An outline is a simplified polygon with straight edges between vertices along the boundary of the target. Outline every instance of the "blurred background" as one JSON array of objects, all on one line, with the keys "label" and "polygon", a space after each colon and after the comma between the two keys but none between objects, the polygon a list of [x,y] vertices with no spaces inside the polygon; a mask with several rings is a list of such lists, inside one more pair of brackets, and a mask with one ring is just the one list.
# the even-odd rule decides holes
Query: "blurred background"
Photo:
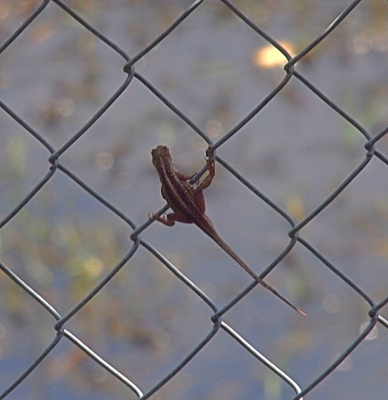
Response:
[{"label": "blurred background", "polygon": [[[136,63],[134,68],[216,142],[249,113],[284,79],[284,57],[220,1],[204,1],[177,29]],[[365,157],[364,136],[294,77],[264,109],[218,150],[218,155],[299,222],[314,210],[355,170]],[[145,249],[141,247],[115,278],[65,325],[71,332],[146,392],[167,375],[211,330],[212,310]],[[125,81],[124,59],[53,2],[0,56],[1,100],[57,150],[74,136]],[[132,245],[129,226],[59,170],[37,194],[0,232],[0,260],[64,315],[92,289],[127,254]],[[304,319],[262,287],[257,287],[224,315],[224,321],[304,388],[316,378],[358,337],[369,321],[367,304],[358,294],[299,243],[266,280],[307,314]],[[149,158],[151,149],[162,142],[170,147],[176,166],[190,174],[203,168],[206,142],[135,78],[114,105],[59,158],[62,164],[139,225],[165,204],[160,195],[160,183]],[[387,127],[388,2],[379,0],[362,1],[334,31],[295,66],[298,71],[374,136]],[[378,303],[387,296],[388,220],[388,167],[375,157],[345,191],[301,231],[301,235]],[[295,392],[222,330],[194,359],[156,394],[154,398],[195,400],[292,399]],[[252,193],[219,164],[216,179],[206,191],[207,212],[222,237],[259,274],[289,245],[289,223]],[[251,278],[195,226],[179,224],[171,229],[155,222],[141,234],[222,308],[250,284]],[[137,396],[65,338],[7,399],[129,399]],[[55,338],[54,318],[6,275],[0,274],[0,393],[8,387]],[[132,57],[145,48],[193,3],[186,0],[72,0],[64,3]],[[277,1],[235,0],[234,4],[257,25],[294,55],[311,43],[352,2],[343,0]],[[50,152],[5,112],[0,113],[0,218],[4,219],[48,173]],[[381,324],[328,378],[307,395],[310,400],[383,398],[388,388],[387,331]],[[3,44],[40,4],[38,0],[0,0],[0,40]],[[383,138],[375,145],[382,154],[388,155],[387,139]],[[386,307],[381,314],[388,318]]]}]

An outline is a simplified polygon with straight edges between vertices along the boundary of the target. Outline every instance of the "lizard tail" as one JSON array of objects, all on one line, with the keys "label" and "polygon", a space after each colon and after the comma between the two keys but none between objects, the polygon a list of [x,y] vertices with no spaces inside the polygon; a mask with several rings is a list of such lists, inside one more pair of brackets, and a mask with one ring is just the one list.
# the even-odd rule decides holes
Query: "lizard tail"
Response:
[{"label": "lizard tail", "polygon": [[303,316],[307,316],[305,313],[295,306],[278,292],[271,286],[266,283],[231,249],[215,231],[210,233],[206,232],[220,247],[240,265],[243,269],[261,285],[270,291],[296,311]]}]

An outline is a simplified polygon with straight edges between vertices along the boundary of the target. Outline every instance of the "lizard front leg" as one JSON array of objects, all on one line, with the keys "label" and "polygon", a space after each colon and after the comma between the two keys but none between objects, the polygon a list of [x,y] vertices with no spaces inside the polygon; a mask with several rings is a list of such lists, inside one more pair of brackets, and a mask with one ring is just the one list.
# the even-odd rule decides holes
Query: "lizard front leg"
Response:
[{"label": "lizard front leg", "polygon": [[206,161],[208,170],[208,174],[204,179],[198,186],[196,189],[198,191],[202,191],[208,187],[212,182],[213,179],[215,175],[215,169],[214,152],[213,150],[210,146],[206,152]]}]

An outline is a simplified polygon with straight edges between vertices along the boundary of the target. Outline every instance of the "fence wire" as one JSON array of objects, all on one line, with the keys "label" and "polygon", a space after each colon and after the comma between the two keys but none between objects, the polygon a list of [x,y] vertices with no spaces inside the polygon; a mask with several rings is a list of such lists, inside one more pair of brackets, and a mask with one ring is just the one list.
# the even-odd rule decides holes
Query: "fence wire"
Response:
[{"label": "fence wire", "polygon": [[[388,166],[388,158],[376,148],[388,131],[387,126],[374,136],[364,128],[356,119],[349,115],[337,104],[327,97],[299,71],[297,63],[305,58],[347,18],[363,1],[352,1],[335,19],[326,30],[295,56],[291,55],[282,45],[259,27],[232,2],[227,0],[220,0],[219,3],[228,8],[239,20],[287,58],[283,79],[255,108],[217,141],[213,142],[207,133],[194,122],[137,70],[137,66],[148,53],[162,42],[194,12],[201,12],[201,6],[206,0],[196,0],[161,34],[137,54],[130,56],[101,31],[85,20],[70,6],[59,0],[45,0],[1,46],[0,55],[24,33],[39,16],[44,15],[47,6],[51,3],[61,8],[63,12],[72,18],[78,29],[88,30],[95,38],[108,46],[122,58],[123,78],[122,84],[85,125],[59,148],[55,146],[15,111],[0,100],[0,108],[20,125],[26,133],[32,135],[49,153],[46,176],[0,221],[0,229],[13,220],[45,185],[57,174],[64,174],[129,226],[131,233],[132,246],[118,264],[110,267],[110,272],[77,304],[65,314],[61,314],[30,285],[25,282],[7,265],[0,263],[1,270],[55,319],[53,326],[57,335],[38,357],[6,388],[1,388],[0,399],[4,399],[27,378],[50,353],[64,340],[69,340],[109,373],[120,381],[140,399],[144,400],[156,393],[196,357],[198,353],[222,331],[226,333],[269,369],[279,376],[295,393],[290,399],[302,399],[318,385],[322,383],[368,336],[377,324],[388,329],[388,322],[379,312],[388,303],[388,297],[378,302],[330,261],[302,235],[301,230],[314,219],[327,207],[356,179],[365,171],[372,160],[378,160],[383,169]],[[142,85],[162,102],[192,130],[216,150],[232,138],[285,88],[292,78],[298,80],[341,118],[353,126],[364,139],[365,156],[359,164],[339,186],[329,196],[301,221],[297,223],[292,216],[269,198],[216,153],[216,162],[233,175],[260,200],[264,202],[283,218],[290,225],[288,245],[261,275],[263,278],[283,260],[296,244],[300,244],[352,289],[368,306],[367,322],[357,338],[318,376],[303,387],[290,377],[288,372],[278,367],[223,320],[227,313],[255,287],[254,282],[235,297],[231,302],[220,309],[212,299],[154,247],[140,236],[152,223],[148,220],[138,227],[132,220],[70,170],[60,158],[81,139],[96,122],[104,119],[104,115],[135,80]],[[195,347],[156,384],[143,391],[135,381],[119,372],[115,367],[98,355],[67,328],[66,324],[128,264],[141,246],[164,264],[179,280],[198,296],[212,311],[212,328]]]}]

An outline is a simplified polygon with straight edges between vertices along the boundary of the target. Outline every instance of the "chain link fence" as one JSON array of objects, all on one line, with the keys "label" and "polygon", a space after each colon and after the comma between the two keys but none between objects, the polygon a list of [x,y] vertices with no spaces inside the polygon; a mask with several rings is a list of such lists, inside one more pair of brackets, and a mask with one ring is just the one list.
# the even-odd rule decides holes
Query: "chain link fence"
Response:
[{"label": "chain link fence", "polygon": [[[358,118],[349,114],[336,102],[327,97],[298,67],[300,62],[307,62],[312,53],[348,18],[369,2],[360,0],[351,2],[336,17],[329,27],[295,55],[291,55],[284,44],[276,40],[253,21],[253,16],[242,12],[237,1],[224,0],[209,2],[202,0],[193,2],[170,23],[169,27],[152,39],[146,38],[147,44],[136,54],[129,54],[109,37],[112,27],[106,29],[98,28],[91,22],[83,18],[79,10],[80,4],[55,0],[45,0],[40,4],[28,3],[31,11],[19,28],[9,35],[0,48],[0,58],[15,46],[20,37],[30,34],[35,22],[40,18],[50,19],[53,8],[60,8],[61,16],[71,18],[70,29],[88,31],[94,36],[94,40],[105,45],[121,59],[122,81],[119,87],[86,122],[81,128],[59,145],[29,123],[29,116],[24,116],[4,101],[0,101],[3,112],[1,120],[11,119],[17,123],[25,135],[31,135],[47,153],[40,158],[45,161],[46,174],[27,194],[20,197],[12,209],[4,210],[0,227],[3,232],[23,213],[28,205],[59,174],[74,182],[78,187],[96,200],[109,212],[125,224],[133,244],[121,244],[128,249],[117,263],[104,266],[109,272],[93,286],[83,298],[62,314],[55,306],[55,297],[47,290],[43,295],[31,279],[25,279],[23,271],[19,273],[17,267],[1,262],[0,267],[4,275],[0,281],[3,286],[11,279],[33,302],[37,302],[53,319],[50,327],[55,328],[56,335],[40,354],[23,367],[1,390],[0,399],[11,398],[29,380],[35,379],[33,372],[50,356],[55,358],[56,349],[69,343],[102,367],[109,374],[128,388],[125,398],[130,397],[146,399],[154,395],[161,397],[160,389],[184,372],[186,366],[195,361],[200,352],[206,352],[209,344],[216,340],[222,332],[228,335],[267,369],[275,374],[291,391],[281,397],[295,400],[305,398],[326,381],[337,368],[371,335],[377,327],[388,328],[388,321],[380,314],[388,301],[387,290],[376,299],[358,282],[345,274],[339,265],[333,262],[315,245],[304,234],[306,226],[314,221],[355,181],[365,174],[372,164],[381,171],[386,171],[388,160],[379,147],[385,138],[388,128],[383,127],[375,134],[364,128]],[[87,142],[92,140],[91,131],[96,124],[104,124],[104,120],[135,82],[163,103],[184,125],[216,150],[217,171],[224,169],[238,180],[259,202],[263,202],[290,226],[284,234],[289,243],[271,261],[268,267],[261,271],[261,278],[265,277],[292,254],[295,247],[301,246],[350,289],[364,304],[363,318],[366,322],[356,338],[348,342],[339,354],[328,364],[315,360],[321,371],[315,378],[303,384],[292,378],[292,370],[285,366],[280,367],[245,338],[228,323],[228,314],[248,296],[256,286],[254,281],[221,307],[205,289],[201,288],[179,269],[152,244],[142,238],[152,223],[146,218],[139,225],[134,223],[129,212],[123,212],[84,179],[82,173],[74,172],[65,160],[70,150],[76,148],[81,140]],[[138,72],[147,55],[161,44],[192,15],[203,12],[205,4],[210,4],[237,19],[239,24],[247,28],[270,48],[279,51],[285,58],[283,75],[273,89],[257,104],[251,105],[251,111],[235,125],[216,140],[189,117],[189,113],[182,111],[180,105],[155,87],[142,73]],[[291,213],[258,188],[251,180],[238,171],[224,158],[218,155],[222,147],[235,137],[244,134],[244,128],[296,80],[303,85],[314,97],[333,110],[337,117],[351,126],[364,141],[357,148],[363,148],[364,154],[362,159],[344,179],[322,202],[296,222]],[[159,381],[143,390],[135,379],[120,372],[111,361],[100,356],[76,334],[70,330],[69,323],[104,289],[107,284],[121,279],[120,271],[124,272],[131,263],[136,263],[136,255],[141,248],[157,259],[211,311],[211,328],[203,336]],[[383,359],[387,359],[386,347],[379,337],[379,352]],[[134,351],[134,358],[126,361],[136,368],[136,364],[146,362],[138,359]],[[13,338],[19,344],[31,333],[27,331],[22,336]],[[129,92],[127,108],[136,101]],[[106,135],[112,135],[116,127],[109,126]],[[366,364],[361,366],[360,376],[370,366]],[[194,381],[189,385],[200,388],[201,382]],[[346,388],[342,388],[332,397],[339,397]],[[147,302],[152,302],[153,293],[148,293]],[[122,315],[125,320],[126,310],[118,310]],[[168,228],[163,228],[166,236],[171,232]],[[70,201],[64,198],[59,200],[59,204]],[[13,285],[10,292],[20,292]],[[2,364],[1,369],[6,371],[9,366]],[[159,188],[154,187],[155,197],[159,192]],[[50,111],[48,119],[56,119]],[[381,7],[388,7],[385,2],[381,2]],[[312,311],[308,311],[307,322],[311,315]],[[362,377],[357,383],[364,385]],[[130,8],[132,1],[124,4]],[[297,314],[289,318],[301,318]],[[200,367],[205,369],[210,365],[206,364]],[[40,398],[48,398],[44,392]],[[146,19],[139,24],[148,24]],[[388,31],[385,21],[385,36]],[[134,304],[126,304],[130,309]],[[180,397],[173,393],[172,398]],[[366,260],[365,269],[369,268]]]}]

